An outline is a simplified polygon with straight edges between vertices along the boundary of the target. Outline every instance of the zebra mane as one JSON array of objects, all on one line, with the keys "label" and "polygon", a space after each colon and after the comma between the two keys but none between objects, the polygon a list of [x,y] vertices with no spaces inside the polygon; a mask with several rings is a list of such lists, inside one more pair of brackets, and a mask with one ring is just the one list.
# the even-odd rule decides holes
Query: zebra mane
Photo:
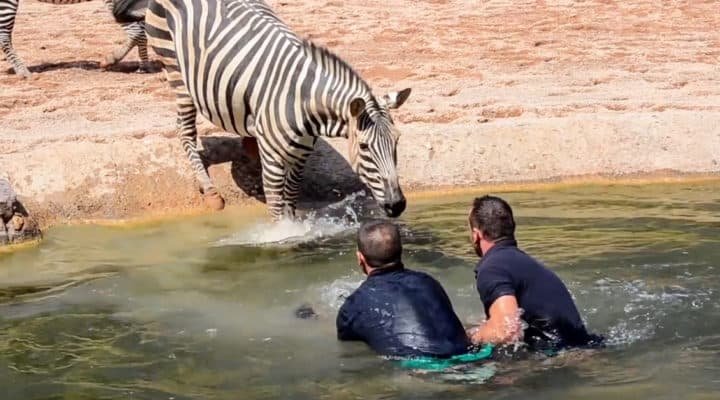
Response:
[{"label": "zebra mane", "polygon": [[330,63],[333,63],[351,74],[359,82],[361,87],[366,91],[365,95],[370,97],[365,100],[371,100],[376,103],[377,103],[372,93],[372,91],[369,85],[355,69],[343,59],[325,47],[317,44],[307,39],[303,39],[302,44],[311,57],[316,63],[324,68]]}]

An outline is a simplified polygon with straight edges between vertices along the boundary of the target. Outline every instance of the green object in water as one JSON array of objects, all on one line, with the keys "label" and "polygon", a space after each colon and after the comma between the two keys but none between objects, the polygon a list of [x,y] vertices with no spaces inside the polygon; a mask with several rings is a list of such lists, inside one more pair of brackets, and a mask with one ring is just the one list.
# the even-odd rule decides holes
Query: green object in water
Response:
[{"label": "green object in water", "polygon": [[486,344],[475,352],[467,353],[454,356],[448,358],[420,357],[416,357],[400,361],[400,366],[404,368],[413,369],[433,370],[438,371],[443,370],[456,365],[480,361],[489,358],[492,354],[494,347],[492,344]]}]

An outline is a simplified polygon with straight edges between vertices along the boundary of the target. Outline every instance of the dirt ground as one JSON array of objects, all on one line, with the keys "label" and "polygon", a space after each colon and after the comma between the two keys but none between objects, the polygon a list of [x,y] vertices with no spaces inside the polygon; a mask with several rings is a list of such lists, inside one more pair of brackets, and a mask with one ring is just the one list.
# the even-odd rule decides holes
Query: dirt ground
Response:
[{"label": "dirt ground", "polygon": [[[720,170],[720,15],[716,1],[512,0],[392,0],[380,3],[361,0],[270,1],[271,5],[297,32],[329,47],[352,64],[378,93],[412,86],[411,100],[395,115],[403,133],[399,147],[399,173],[406,190],[565,179],[580,176],[606,176],[684,174],[717,174]],[[23,0],[16,24],[13,44],[35,74],[27,81],[7,72],[9,65],[0,61],[0,174],[6,175],[26,202],[47,222],[92,218],[114,218],[199,209],[202,201],[176,137],[173,98],[160,73],[136,74],[136,53],[110,72],[99,69],[98,62],[125,38],[100,1],[59,7]],[[308,171],[306,192],[310,198],[330,198],[348,192],[356,185],[342,158],[346,145],[341,139],[323,146]],[[211,173],[230,204],[245,204],[257,188],[242,181],[242,166],[223,163],[211,167]],[[236,140],[218,139],[227,146],[216,147],[215,162],[240,157]],[[204,121],[202,133],[220,133]]]}]

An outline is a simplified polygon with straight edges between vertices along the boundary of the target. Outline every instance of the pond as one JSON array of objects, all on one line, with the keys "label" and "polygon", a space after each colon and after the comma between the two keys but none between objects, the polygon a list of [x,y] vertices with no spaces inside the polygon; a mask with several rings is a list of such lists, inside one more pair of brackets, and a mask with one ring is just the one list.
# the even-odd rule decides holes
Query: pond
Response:
[{"label": "pond", "polygon": [[[465,399],[469,398],[532,399],[718,399],[720,393],[720,183],[627,186],[586,186],[544,191],[503,193],[516,210],[519,245],[559,273],[573,294],[589,329],[609,337],[608,348],[584,357],[490,362],[461,372],[418,374],[375,356],[362,344],[336,342],[334,320],[342,298],[363,280],[354,260],[355,213],[366,219],[372,211],[345,211],[361,201],[355,199],[324,210],[335,218],[312,217],[303,224],[271,226],[264,217],[237,210],[206,216],[130,227],[74,226],[52,228],[38,247],[0,256],[0,386],[5,400],[76,399]],[[402,219],[406,266],[431,273],[445,286],[462,321],[469,324],[485,318],[472,278],[476,258],[469,244],[466,218],[472,194],[412,201]],[[305,321],[294,316],[295,308],[308,302],[320,316]],[[290,236],[285,242],[260,244]]]}]

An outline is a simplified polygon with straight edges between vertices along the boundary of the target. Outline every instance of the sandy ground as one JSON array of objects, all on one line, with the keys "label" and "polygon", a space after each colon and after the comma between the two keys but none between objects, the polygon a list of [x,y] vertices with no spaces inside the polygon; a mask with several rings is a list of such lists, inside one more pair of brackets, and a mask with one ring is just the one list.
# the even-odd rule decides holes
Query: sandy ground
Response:
[{"label": "sandy ground", "polygon": [[[409,189],[565,179],[578,176],[688,173],[715,174],[720,171],[720,17],[716,1],[638,1],[392,0],[384,2],[324,0],[288,1],[271,1],[280,15],[298,32],[332,48],[352,64],[379,93],[411,86],[414,94],[396,117],[403,133],[398,151],[402,184]],[[26,202],[47,221],[105,217],[113,218],[198,209],[202,202],[175,135],[174,100],[160,73],[135,74],[136,54],[111,72],[99,70],[98,62],[125,38],[100,1],[60,7],[24,0],[17,20],[14,38],[16,49],[36,73],[32,80],[22,80],[6,71],[8,63],[0,63],[0,174],[6,175]],[[324,145],[307,172],[306,192],[309,198],[338,197],[356,187],[342,157],[346,144],[341,140]],[[244,169],[238,164],[222,163],[209,169],[230,204],[244,204],[257,188],[241,179]],[[212,151],[215,162],[240,157],[236,140],[220,140]],[[218,130],[203,122],[201,132],[218,134]]]}]

